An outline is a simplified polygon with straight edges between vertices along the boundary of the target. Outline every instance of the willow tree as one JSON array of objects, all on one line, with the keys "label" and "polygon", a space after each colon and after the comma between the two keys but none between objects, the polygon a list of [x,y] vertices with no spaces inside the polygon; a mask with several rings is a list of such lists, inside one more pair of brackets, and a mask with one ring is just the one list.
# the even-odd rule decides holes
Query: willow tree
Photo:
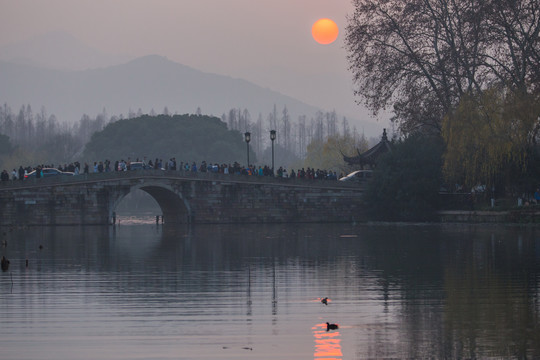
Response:
[{"label": "willow tree", "polygon": [[343,154],[349,154],[354,153],[358,150],[362,152],[368,150],[368,145],[367,141],[363,135],[359,138],[355,138],[349,135],[343,135],[335,134],[335,135],[327,137],[325,141],[321,141],[315,138],[307,147],[306,158],[304,162],[304,167],[309,167],[324,170],[330,170],[338,172],[347,172],[352,170],[345,162],[343,158]]},{"label": "willow tree", "polygon": [[540,106],[530,94],[508,91],[500,87],[496,87],[485,91],[477,96],[464,96],[455,111],[444,119],[442,134],[447,146],[444,158],[444,174],[449,182],[463,184],[470,187],[480,183],[491,185],[510,183],[524,174],[529,163],[531,151],[534,147],[540,126],[539,120]]},{"label": "willow tree", "polygon": [[536,0],[353,0],[355,11],[348,19],[345,43],[348,53],[348,58],[355,85],[355,92],[374,113],[393,106],[394,119],[404,133],[419,131],[441,132],[443,118],[451,113],[460,103],[463,96],[469,94],[477,96],[496,82],[529,94],[538,93],[540,81],[540,1]]}]

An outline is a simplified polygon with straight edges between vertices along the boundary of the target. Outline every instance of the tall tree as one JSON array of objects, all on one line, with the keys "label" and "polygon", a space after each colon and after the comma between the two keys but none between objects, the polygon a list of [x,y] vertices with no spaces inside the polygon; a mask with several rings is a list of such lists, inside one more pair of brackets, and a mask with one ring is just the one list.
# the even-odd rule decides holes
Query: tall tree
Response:
[{"label": "tall tree", "polygon": [[[251,115],[249,111],[245,108],[241,113],[242,125],[245,130],[245,131],[249,131],[251,127]],[[239,129],[242,130],[242,129],[243,128]]]},{"label": "tall tree", "polygon": [[48,116],[46,110],[44,106],[42,106],[39,113],[36,114],[35,129],[36,136],[35,143],[35,144],[39,146],[43,143],[44,139],[44,136],[46,133],[47,120]]},{"label": "tall tree", "polygon": [[394,150],[381,156],[375,169],[373,181],[369,183],[366,193],[366,201],[372,217],[378,220],[396,220],[415,221],[433,220],[437,215],[436,210],[439,204],[439,197],[438,193],[441,182],[441,160],[444,147],[440,137],[436,136],[426,136],[417,133],[410,136],[401,141],[395,143]]},{"label": "tall tree", "polygon": [[257,120],[253,126],[253,134],[252,136],[254,140],[254,147],[257,154],[262,154],[263,146],[265,142],[265,138],[262,133],[266,134],[263,129],[263,118],[261,113],[258,114]]},{"label": "tall tree", "polygon": [[0,134],[0,155],[6,155],[13,151],[14,150],[14,146],[11,143],[10,138],[6,135]]},{"label": "tall tree", "polygon": [[297,140],[298,147],[297,152],[302,159],[305,155],[305,151],[307,144],[307,138],[306,121],[306,117],[307,116],[303,115],[298,118],[298,142]]},{"label": "tall tree", "polygon": [[238,128],[237,113],[236,109],[230,109],[228,117],[228,125],[230,130],[237,130]]},{"label": "tall tree", "polygon": [[324,116],[323,112],[319,111],[316,114],[316,115],[315,119],[312,119],[313,128],[312,141],[315,140],[321,142],[323,142],[324,136],[325,135],[324,128]]},{"label": "tall tree", "polygon": [[538,115],[540,111],[540,106],[529,94],[504,91],[499,87],[486,90],[479,96],[463,97],[461,103],[455,111],[443,121],[443,130],[442,134],[447,146],[444,158],[444,173],[449,182],[463,184],[469,188],[480,183],[498,187],[503,184],[509,184],[516,181],[527,170],[528,158],[540,126]]},{"label": "tall tree", "polygon": [[291,123],[289,114],[288,110],[286,106],[284,106],[280,123],[281,123],[280,130],[280,137],[281,141],[280,142],[281,146],[282,146],[289,151],[292,151],[291,146]]},{"label": "tall tree", "polygon": [[314,139],[307,147],[306,154],[306,158],[303,166],[318,169],[330,170],[338,172],[348,172],[350,169],[343,159],[343,153],[355,153],[357,148],[361,151],[367,150],[367,141],[363,138],[357,141],[350,136],[344,136],[337,134],[336,135],[327,137],[324,142]]},{"label": "tall tree", "polygon": [[[272,113],[270,113],[268,118],[269,124],[269,130],[276,130],[277,132],[278,126],[277,121],[278,123],[277,114],[277,109],[276,104],[274,104]],[[278,143],[279,143],[279,138],[277,139]]]},{"label": "tall tree", "polygon": [[343,117],[342,122],[342,135],[345,136],[350,136],[350,128],[348,120],[346,117]]},{"label": "tall tree", "polygon": [[349,63],[356,87],[355,91],[375,113],[392,105],[394,109],[394,119],[405,134],[419,130],[440,132],[442,118],[455,108],[464,94],[478,94],[495,82],[503,83],[510,88],[525,88],[529,92],[538,89],[540,78],[539,55],[540,3],[536,0],[354,0],[355,12],[348,19],[346,42]]},{"label": "tall tree", "polygon": [[327,112],[325,118],[326,116],[326,129],[327,127],[326,133],[328,137],[331,137],[336,135],[337,131],[337,115],[335,110],[331,111],[333,112]]}]

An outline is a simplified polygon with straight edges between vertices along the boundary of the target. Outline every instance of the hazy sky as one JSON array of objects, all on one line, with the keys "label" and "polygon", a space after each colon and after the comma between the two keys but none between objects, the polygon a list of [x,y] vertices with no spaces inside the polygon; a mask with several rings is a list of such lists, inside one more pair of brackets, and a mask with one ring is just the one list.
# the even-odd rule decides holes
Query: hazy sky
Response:
[{"label": "hazy sky", "polygon": [[[152,54],[162,55],[174,61],[204,71],[245,79],[328,110],[335,109],[346,116],[375,121],[362,106],[355,104],[352,92],[352,76],[348,69],[343,41],[347,15],[354,11],[350,0],[0,0],[0,46],[18,42],[52,31],[61,31],[71,34],[87,45],[106,53],[128,55],[134,57]],[[338,39],[330,45],[321,45],[315,42],[311,35],[311,25],[321,17],[332,18],[341,30]],[[385,126],[386,119],[382,118],[378,121]]]}]

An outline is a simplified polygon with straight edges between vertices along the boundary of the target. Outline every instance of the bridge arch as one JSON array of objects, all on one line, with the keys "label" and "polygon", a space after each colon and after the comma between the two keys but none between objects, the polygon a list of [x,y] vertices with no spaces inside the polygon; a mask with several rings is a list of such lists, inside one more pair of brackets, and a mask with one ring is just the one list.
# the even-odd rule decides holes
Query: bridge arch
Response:
[{"label": "bridge arch", "polygon": [[192,214],[191,206],[182,195],[176,191],[169,185],[165,184],[140,183],[130,187],[116,196],[111,205],[111,217],[113,212],[126,195],[136,190],[141,190],[147,193],[155,200],[162,211],[166,223],[187,223],[191,222]]},{"label": "bridge arch", "polygon": [[364,188],[347,182],[272,178],[222,174],[139,170],[126,172],[93,173],[70,177],[57,177],[0,183],[0,225],[100,225],[111,224],[112,216],[119,203],[127,194],[139,189],[150,195],[156,202],[163,213],[167,223],[280,223],[303,222],[338,222],[361,221],[367,211],[363,197]]}]

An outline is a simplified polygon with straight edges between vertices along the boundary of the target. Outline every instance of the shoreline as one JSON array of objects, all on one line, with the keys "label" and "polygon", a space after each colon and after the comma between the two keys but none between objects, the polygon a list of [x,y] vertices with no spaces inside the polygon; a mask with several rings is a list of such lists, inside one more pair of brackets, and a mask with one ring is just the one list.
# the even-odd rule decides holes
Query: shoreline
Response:
[{"label": "shoreline", "polygon": [[534,209],[520,209],[500,211],[480,210],[447,210],[438,212],[441,223],[473,223],[520,224],[540,224],[540,209]]}]

